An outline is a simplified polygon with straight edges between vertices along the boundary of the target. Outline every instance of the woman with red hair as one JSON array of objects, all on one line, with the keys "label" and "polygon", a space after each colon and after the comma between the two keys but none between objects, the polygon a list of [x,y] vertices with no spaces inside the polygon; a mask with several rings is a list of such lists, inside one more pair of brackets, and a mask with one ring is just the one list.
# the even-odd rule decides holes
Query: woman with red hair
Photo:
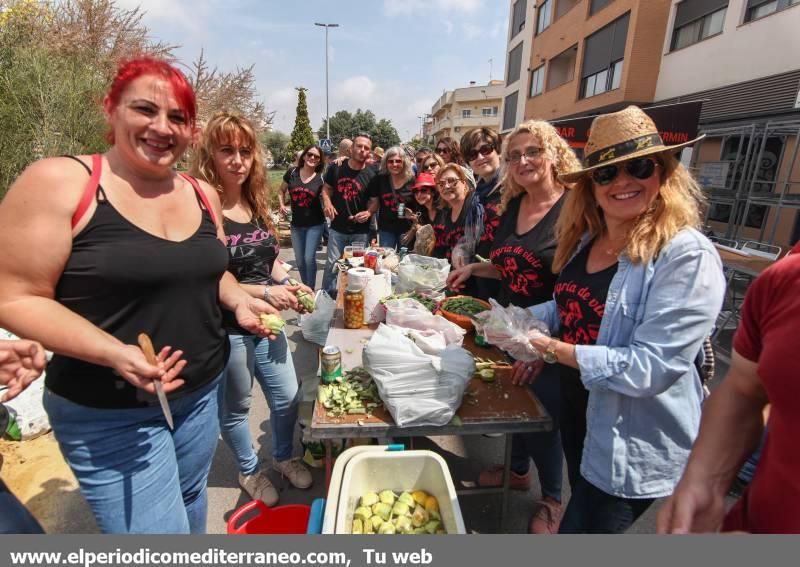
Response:
[{"label": "woman with red hair", "polygon": [[[218,439],[217,390],[228,352],[221,307],[232,311],[241,327],[261,336],[270,335],[258,315],[277,312],[269,304],[248,294],[226,270],[228,262],[219,197],[211,186],[172,170],[191,140],[197,111],[193,91],[182,73],[158,59],[140,58],[122,63],[103,102],[112,147],[102,155],[49,158],[34,163],[16,180],[0,206],[0,240],[5,251],[0,260],[0,325],[21,336],[36,340],[55,353],[48,368],[44,404],[62,453],[73,471],[103,533],[204,533],[206,524],[208,472]],[[137,345],[139,333],[147,333],[157,349],[155,363]],[[169,411],[161,408],[156,395],[156,381],[167,395]]]}]

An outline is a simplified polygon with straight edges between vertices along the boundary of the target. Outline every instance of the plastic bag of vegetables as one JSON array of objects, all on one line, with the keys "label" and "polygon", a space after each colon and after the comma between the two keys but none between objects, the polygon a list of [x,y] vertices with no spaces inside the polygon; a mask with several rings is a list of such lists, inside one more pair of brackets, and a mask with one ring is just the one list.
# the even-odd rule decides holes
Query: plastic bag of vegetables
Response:
[{"label": "plastic bag of vegetables", "polygon": [[445,286],[450,270],[450,264],[448,260],[435,258],[413,254],[409,254],[401,260],[398,270],[399,279],[396,291],[401,292],[413,291],[418,288],[429,289],[437,289]]},{"label": "plastic bag of vegetables", "polygon": [[530,339],[538,335],[550,336],[547,326],[533,315],[529,310],[512,305],[503,308],[494,299],[490,299],[491,309],[477,314],[474,316],[481,328],[483,336],[487,342],[505,351],[515,359],[527,362],[539,360],[541,356],[537,350],[530,344]]},{"label": "plastic bag of vegetables", "polygon": [[427,355],[398,328],[380,325],[365,348],[363,354],[363,363],[377,385],[380,396],[398,426],[415,425],[443,425],[449,422],[461,404],[463,393],[475,369],[474,357],[461,347],[450,346],[443,350],[440,356]]}]

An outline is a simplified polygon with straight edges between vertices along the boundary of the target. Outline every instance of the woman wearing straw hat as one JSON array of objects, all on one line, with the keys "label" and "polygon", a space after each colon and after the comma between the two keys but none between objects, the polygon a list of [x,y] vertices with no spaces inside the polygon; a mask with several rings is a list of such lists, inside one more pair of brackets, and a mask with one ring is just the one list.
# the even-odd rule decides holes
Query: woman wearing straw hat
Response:
[{"label": "woman wearing straw hat", "polygon": [[698,231],[700,188],[673,154],[694,141],[674,146],[665,146],[652,120],[640,109],[632,106],[622,111],[595,118],[585,150],[584,169],[558,176],[564,183],[574,183],[557,222],[558,243],[552,268],[559,274],[552,300],[530,308],[561,340],[539,335],[531,339],[546,363],[562,365],[561,377],[574,392],[562,398],[562,435],[573,494],[561,522],[560,533],[623,533],[656,499],[670,494],[677,483],[698,430],[703,390],[696,362],[721,306],[725,286],[720,259],[711,243]]}]

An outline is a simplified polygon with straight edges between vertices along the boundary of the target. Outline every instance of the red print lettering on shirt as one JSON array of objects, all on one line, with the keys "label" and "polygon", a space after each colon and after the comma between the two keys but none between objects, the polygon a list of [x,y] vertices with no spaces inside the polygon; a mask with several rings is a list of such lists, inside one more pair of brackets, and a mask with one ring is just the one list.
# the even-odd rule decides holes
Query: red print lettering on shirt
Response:
[{"label": "red print lettering on shirt", "polygon": [[291,200],[298,208],[310,208],[317,195],[315,193],[304,187],[297,187],[291,190]]}]

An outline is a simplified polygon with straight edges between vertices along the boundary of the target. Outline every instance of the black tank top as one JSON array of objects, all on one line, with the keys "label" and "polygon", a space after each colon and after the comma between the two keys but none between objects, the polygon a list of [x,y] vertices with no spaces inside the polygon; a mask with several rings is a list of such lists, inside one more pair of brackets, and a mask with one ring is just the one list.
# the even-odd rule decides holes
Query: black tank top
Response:
[{"label": "black tank top", "polygon": [[[202,211],[202,220],[196,232],[184,241],[175,242],[149,234],[124,218],[107,199],[102,188],[98,186],[96,194],[97,207],[89,223],[73,240],[71,253],[55,291],[55,300],[126,344],[136,345],[138,333],[146,332],[152,339],[156,352],[166,344],[183,351],[187,365],[181,375],[186,383],[168,397],[179,398],[201,388],[215,378],[224,369],[228,346],[219,301],[219,283],[228,263],[227,249],[218,238],[212,217],[197,197]],[[114,373],[112,369],[61,355],[54,355],[47,369],[46,386],[55,393],[81,405],[100,408],[131,408],[157,405],[157,398],[135,387]]]}]

